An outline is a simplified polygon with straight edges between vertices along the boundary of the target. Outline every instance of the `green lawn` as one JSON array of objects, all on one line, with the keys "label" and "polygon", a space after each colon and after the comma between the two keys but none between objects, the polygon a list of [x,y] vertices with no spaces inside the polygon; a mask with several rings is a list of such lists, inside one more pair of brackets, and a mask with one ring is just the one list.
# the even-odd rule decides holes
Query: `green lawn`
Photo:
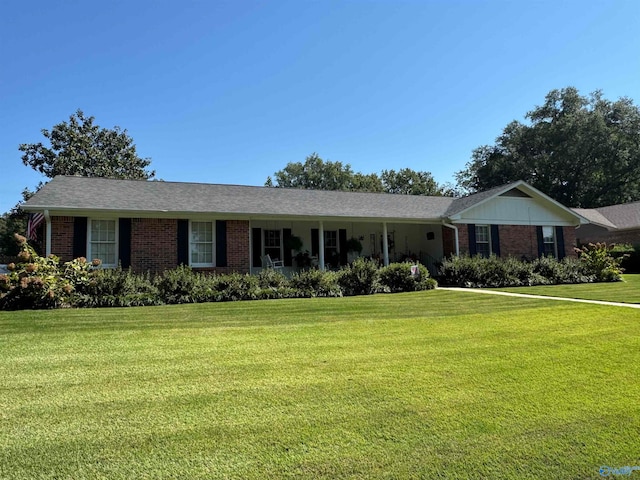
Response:
[{"label": "green lawn", "polygon": [[585,299],[629,303],[640,303],[640,274],[627,275],[623,275],[624,282],[599,283],[568,285],[558,285],[527,287],[501,288],[496,290],[518,293]]},{"label": "green lawn", "polygon": [[112,479],[225,478],[252,479],[279,478],[599,478],[599,467],[640,466],[640,319],[637,311],[626,308],[437,291],[338,299],[290,300],[146,308],[0,313],[0,478]]}]

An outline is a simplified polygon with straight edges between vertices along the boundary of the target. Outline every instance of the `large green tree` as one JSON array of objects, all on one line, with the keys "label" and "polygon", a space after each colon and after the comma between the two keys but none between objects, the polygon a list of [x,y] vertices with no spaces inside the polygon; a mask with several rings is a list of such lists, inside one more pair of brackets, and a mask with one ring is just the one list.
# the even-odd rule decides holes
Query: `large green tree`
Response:
[{"label": "large green tree", "polygon": [[95,117],[87,116],[78,109],[69,119],[54,126],[51,130],[43,129],[41,132],[50,144],[45,146],[42,142],[30,144],[20,144],[19,149],[22,153],[22,162],[49,178],[59,175],[77,175],[91,177],[102,177],[124,179],[149,179],[155,177],[155,172],[147,170],[151,159],[139,157],[132,139],[126,131],[117,126],[112,129],[101,128],[94,123]]},{"label": "large green tree", "polygon": [[[367,174],[352,171],[351,165],[339,162],[325,161],[318,154],[314,153],[306,158],[305,162],[293,162],[286,165],[284,169],[276,172],[273,180],[270,176],[264,185],[274,187],[371,192],[379,192],[414,195],[442,195],[446,186],[439,186],[430,173],[404,168],[398,171],[392,170],[383,170],[380,175],[375,173]],[[445,191],[450,194],[450,190]]]},{"label": "large green tree", "polygon": [[384,187],[384,191],[389,193],[411,195],[442,195],[442,189],[437,183],[430,172],[417,171],[407,168],[403,168],[398,171],[392,170],[383,170],[381,173],[381,179]]},{"label": "large green tree", "polygon": [[526,114],[527,123],[513,121],[506,126],[494,145],[482,146],[473,151],[471,161],[456,175],[459,187],[470,192],[479,191],[520,179],[525,181],[567,206],[589,208],[632,201],[640,199],[640,110],[631,99],[624,97],[614,101],[606,100],[599,90],[584,97],[573,87],[548,92],[544,103]]},{"label": "large green tree", "polygon": [[[357,186],[354,183],[355,174],[350,165],[339,162],[324,161],[316,152],[307,157],[304,163],[294,162],[287,164],[284,169],[274,173],[275,183],[269,177],[265,185],[287,188],[295,188],[325,190],[356,190]],[[374,179],[370,179],[358,177],[357,181],[358,185],[365,185],[369,188],[376,188]]]},{"label": "large green tree", "polygon": [[[21,144],[18,148],[23,153],[21,158],[23,163],[49,178],[59,175],[76,175],[92,177],[102,177],[124,179],[150,179],[155,176],[155,172],[146,168],[150,165],[150,159],[139,157],[132,139],[126,131],[117,126],[112,129],[102,128],[94,123],[95,118],[84,114],[81,110],[77,110],[68,120],[53,126],[51,130],[43,129],[41,131],[46,140],[47,146],[41,142],[29,144]],[[17,205],[10,213],[3,214],[0,220],[0,253],[11,254],[15,253],[14,232],[24,233],[27,223],[27,217]],[[23,192],[23,201],[27,200],[34,192],[27,188]],[[41,182],[36,189],[42,186]]]},{"label": "large green tree", "polygon": [[19,253],[20,249],[13,236],[17,232],[24,232],[26,228],[26,220],[25,216],[20,214],[8,212],[0,215],[0,256],[5,255],[15,256]]}]

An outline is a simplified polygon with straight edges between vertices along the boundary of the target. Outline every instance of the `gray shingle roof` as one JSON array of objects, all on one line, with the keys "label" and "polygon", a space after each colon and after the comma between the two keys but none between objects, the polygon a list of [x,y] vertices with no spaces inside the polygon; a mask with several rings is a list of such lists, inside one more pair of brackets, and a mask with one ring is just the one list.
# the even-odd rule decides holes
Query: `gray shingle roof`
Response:
[{"label": "gray shingle roof", "polygon": [[266,187],[189,183],[59,176],[53,179],[22,206],[27,211],[48,209],[54,211],[84,211],[160,213],[190,214],[207,213],[243,216],[287,216],[310,217],[367,218],[405,220],[439,220],[456,200],[449,197],[432,197],[368,193],[271,188]]},{"label": "gray shingle roof", "polygon": [[640,228],[640,202],[629,203],[597,208],[596,210],[619,229],[627,229]]},{"label": "gray shingle roof", "polygon": [[587,219],[591,223],[602,226],[608,229],[615,229],[616,225],[609,220],[596,209],[592,209],[572,208],[573,211]]}]

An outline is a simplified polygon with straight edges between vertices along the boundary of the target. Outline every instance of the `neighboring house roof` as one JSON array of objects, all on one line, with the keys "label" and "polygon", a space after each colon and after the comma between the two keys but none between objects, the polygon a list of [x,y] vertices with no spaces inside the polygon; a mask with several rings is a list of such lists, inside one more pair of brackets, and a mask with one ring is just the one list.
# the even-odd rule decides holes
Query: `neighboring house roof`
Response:
[{"label": "neighboring house roof", "polygon": [[562,210],[578,223],[588,222],[579,213],[565,207],[524,182],[518,181],[465,197],[420,196],[354,192],[331,191],[194,183],[135,180],[122,180],[68,176],[58,176],[49,182],[21,207],[27,211],[49,210],[58,214],[96,212],[152,216],[165,216],[211,214],[237,218],[284,217],[309,218],[332,218],[362,220],[373,219],[380,220],[441,222],[453,218],[459,218],[462,213],[500,196],[516,196],[533,197],[549,207]]},{"label": "neighboring house roof", "polygon": [[640,202],[629,203],[614,205],[592,209],[573,209],[577,213],[586,217],[593,223],[603,226],[609,229],[627,230],[640,228]]},{"label": "neighboring house roof", "polygon": [[617,227],[611,222],[603,215],[596,209],[591,209],[573,208],[572,210],[582,216],[588,219],[590,223],[609,229],[614,229]]}]

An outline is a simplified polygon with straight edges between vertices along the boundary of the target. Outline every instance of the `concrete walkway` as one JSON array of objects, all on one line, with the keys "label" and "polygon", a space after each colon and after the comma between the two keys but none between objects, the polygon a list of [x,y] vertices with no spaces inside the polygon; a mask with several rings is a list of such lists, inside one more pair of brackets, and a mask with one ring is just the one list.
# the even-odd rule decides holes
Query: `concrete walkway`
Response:
[{"label": "concrete walkway", "polygon": [[566,301],[601,305],[625,307],[640,309],[640,304],[636,304],[616,302],[570,298],[539,295],[524,294],[498,291],[494,290],[472,288],[450,287],[438,287],[439,290],[446,290],[462,292],[467,292],[485,294],[501,295],[506,296],[513,296],[523,298],[540,299],[551,300]]}]

